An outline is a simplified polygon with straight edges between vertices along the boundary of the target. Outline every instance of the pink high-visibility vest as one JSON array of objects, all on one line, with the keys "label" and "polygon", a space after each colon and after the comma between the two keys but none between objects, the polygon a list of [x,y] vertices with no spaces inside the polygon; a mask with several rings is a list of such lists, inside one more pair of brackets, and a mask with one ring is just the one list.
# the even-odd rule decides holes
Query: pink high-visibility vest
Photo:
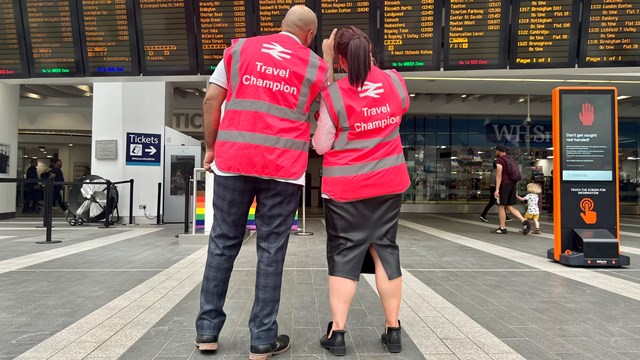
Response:
[{"label": "pink high-visibility vest", "polygon": [[310,108],[326,81],[327,65],[321,58],[286,33],[235,40],[225,51],[224,58],[228,81],[226,104],[215,145],[215,163],[220,170],[231,173],[269,178],[293,180],[301,177],[307,168],[310,133]]}]

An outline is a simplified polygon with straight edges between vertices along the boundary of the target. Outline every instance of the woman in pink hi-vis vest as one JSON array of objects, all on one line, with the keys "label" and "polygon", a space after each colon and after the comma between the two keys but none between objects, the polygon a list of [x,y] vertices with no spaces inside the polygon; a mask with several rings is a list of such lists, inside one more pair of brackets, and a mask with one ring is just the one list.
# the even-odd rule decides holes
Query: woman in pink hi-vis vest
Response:
[{"label": "woman in pink hi-vis vest", "polygon": [[346,355],[345,328],[349,308],[356,292],[357,282],[362,272],[375,272],[377,287],[386,317],[385,330],[380,338],[390,352],[401,352],[401,332],[398,317],[401,299],[402,282],[396,234],[402,197],[410,182],[399,133],[399,125],[409,106],[409,99],[403,78],[395,71],[383,71],[372,64],[371,42],[363,32],[352,26],[334,32],[323,44],[324,59],[331,65],[336,55],[340,65],[349,74],[322,90],[318,125],[313,141],[316,152],[323,155],[322,195],[324,199],[327,236],[327,255],[329,274],[329,296],[332,318],[326,333],[320,341],[321,346],[335,355]]}]

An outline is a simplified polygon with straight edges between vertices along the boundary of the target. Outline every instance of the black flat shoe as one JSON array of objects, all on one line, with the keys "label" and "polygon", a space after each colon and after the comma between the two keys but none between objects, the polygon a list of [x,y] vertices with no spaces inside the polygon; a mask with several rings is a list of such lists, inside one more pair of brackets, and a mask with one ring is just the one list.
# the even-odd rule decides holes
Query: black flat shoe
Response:
[{"label": "black flat shoe", "polygon": [[271,359],[273,355],[281,354],[289,350],[291,346],[289,335],[284,335],[279,335],[273,343],[264,345],[251,345],[249,359],[252,360],[266,360]]},{"label": "black flat shoe", "polygon": [[214,351],[218,350],[218,337],[214,335],[197,335],[196,341],[196,345],[200,351]]},{"label": "black flat shoe", "polygon": [[400,353],[402,348],[401,343],[401,330],[400,321],[398,321],[399,327],[386,327],[386,333],[381,335],[381,340],[382,342],[390,353]]},{"label": "black flat shoe", "polygon": [[334,330],[330,338],[328,336],[332,328],[333,322],[329,322],[326,333],[320,340],[321,347],[330,351],[333,355],[338,356],[342,356],[346,355],[345,334],[345,330]]}]

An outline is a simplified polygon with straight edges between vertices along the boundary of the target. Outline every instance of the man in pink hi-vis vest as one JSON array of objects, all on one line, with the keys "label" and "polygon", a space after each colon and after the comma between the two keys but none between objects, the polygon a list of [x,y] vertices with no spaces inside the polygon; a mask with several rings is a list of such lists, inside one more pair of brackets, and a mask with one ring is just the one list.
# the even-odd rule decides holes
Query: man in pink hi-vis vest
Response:
[{"label": "man in pink hi-vis vest", "polygon": [[290,338],[286,335],[278,334],[277,316],[280,300],[283,267],[291,227],[298,204],[307,164],[310,133],[310,108],[326,82],[327,64],[309,49],[317,30],[317,19],[313,11],[304,6],[293,6],[282,21],[282,33],[234,40],[210,79],[210,86],[204,101],[204,125],[206,149],[204,168],[215,173],[214,186],[214,221],[210,237],[208,255],[200,299],[200,311],[196,320],[197,337],[196,343],[200,350],[218,350],[218,337],[226,318],[223,308],[233,264],[242,244],[248,212],[255,196],[257,202],[256,215],[258,262],[256,272],[255,299],[249,322],[251,342],[249,359],[267,359],[290,349]]}]

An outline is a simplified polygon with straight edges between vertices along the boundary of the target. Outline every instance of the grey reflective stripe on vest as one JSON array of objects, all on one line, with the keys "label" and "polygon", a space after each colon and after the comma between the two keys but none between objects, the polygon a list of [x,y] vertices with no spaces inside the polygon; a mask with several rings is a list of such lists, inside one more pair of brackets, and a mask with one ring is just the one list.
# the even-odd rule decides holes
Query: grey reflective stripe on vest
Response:
[{"label": "grey reflective stripe on vest", "polygon": [[288,149],[308,152],[309,145],[307,141],[303,141],[263,134],[237,131],[222,130],[218,132],[216,140],[223,141],[236,142],[268,146],[278,148]]},{"label": "grey reflective stripe on vest", "polygon": [[255,111],[271,114],[279,118],[291,120],[309,122],[309,114],[300,113],[296,110],[272,104],[258,100],[244,100],[234,99],[226,105],[225,110],[232,110]]},{"label": "grey reflective stripe on vest", "polygon": [[328,166],[323,167],[323,176],[326,177],[349,176],[363,174],[392,167],[398,165],[405,164],[404,154],[399,154],[397,155],[373,161],[355,165],[344,166],[326,167]]},{"label": "grey reflective stripe on vest", "polygon": [[328,86],[328,90],[331,101],[333,105],[333,109],[336,113],[338,117],[338,125],[341,130],[340,134],[334,142],[333,147],[335,149],[340,149],[345,147],[348,143],[347,136],[348,131],[350,131],[350,128],[343,99],[339,88],[336,82],[335,82]]},{"label": "grey reflective stripe on vest", "polygon": [[319,57],[315,56],[312,52],[309,52],[309,57],[310,57],[304,80],[301,89],[298,105],[296,110],[300,113],[303,113],[305,105],[308,102],[310,93],[310,88],[314,82],[315,82],[319,67]]},{"label": "grey reflective stripe on vest", "polygon": [[233,87],[233,91],[236,90],[240,80],[239,72],[240,52],[242,46],[246,40],[245,38],[238,40],[234,45],[232,51],[232,60],[230,72],[231,76],[231,82]]},{"label": "grey reflective stripe on vest", "polygon": [[362,140],[354,140],[348,141],[344,144],[334,145],[334,149],[338,150],[359,149],[366,149],[374,147],[381,143],[386,142],[393,140],[400,135],[399,132],[399,128],[397,128],[391,133],[383,138],[377,138]]},{"label": "grey reflective stripe on vest", "polygon": [[407,108],[407,100],[405,92],[400,80],[395,73],[390,70],[385,70],[392,80],[399,93],[402,100],[402,108],[405,109]]}]

